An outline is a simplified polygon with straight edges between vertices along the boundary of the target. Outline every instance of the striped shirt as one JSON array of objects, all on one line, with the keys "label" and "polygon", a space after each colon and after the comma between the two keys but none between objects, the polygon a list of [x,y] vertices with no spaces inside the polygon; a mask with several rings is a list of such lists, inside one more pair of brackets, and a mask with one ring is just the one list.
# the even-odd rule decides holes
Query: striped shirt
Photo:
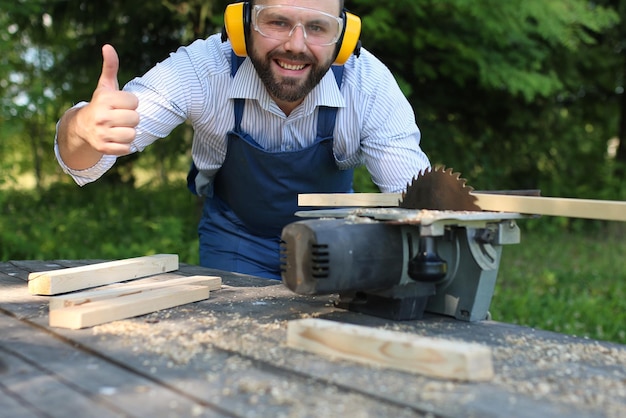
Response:
[{"label": "striped shirt", "polygon": [[[231,46],[217,34],[180,48],[141,77],[131,80],[123,89],[138,96],[140,121],[131,149],[139,152],[158,139],[166,137],[179,124],[189,121],[193,127],[192,157],[202,176],[208,180],[217,172],[225,158],[227,145],[226,133],[234,127],[233,99],[242,98],[246,100],[242,126],[262,147],[271,152],[298,150],[311,145],[316,137],[317,110],[319,106],[338,107],[333,144],[336,163],[341,170],[365,164],[374,182],[382,192],[398,192],[404,190],[408,181],[429,166],[429,160],[420,147],[420,134],[413,111],[388,68],[366,50],[362,49],[360,57],[352,56],[345,65],[342,87],[338,87],[332,71],[327,74],[298,107],[288,117],[270,97],[248,58],[243,62],[234,77],[230,76]],[[116,156],[105,156],[94,166],[85,170],[72,170],[63,164],[55,145],[57,157],[62,167],[81,185],[94,181],[105,173],[116,161]]]}]

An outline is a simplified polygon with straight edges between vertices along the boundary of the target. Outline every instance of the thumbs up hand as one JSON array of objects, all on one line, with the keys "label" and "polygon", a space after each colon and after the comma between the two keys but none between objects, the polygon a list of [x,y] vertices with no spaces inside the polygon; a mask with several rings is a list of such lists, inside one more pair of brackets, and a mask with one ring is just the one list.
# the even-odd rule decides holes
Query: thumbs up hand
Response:
[{"label": "thumbs up hand", "polygon": [[116,50],[110,45],[104,45],[102,49],[103,63],[102,71],[96,88],[89,104],[77,111],[75,125],[76,133],[96,151],[103,154],[116,155],[124,155],[130,153],[130,146],[136,134],[135,129],[139,122],[139,115],[136,110],[138,106],[138,100],[136,96],[128,92],[120,91],[117,76],[119,65],[119,60]]}]

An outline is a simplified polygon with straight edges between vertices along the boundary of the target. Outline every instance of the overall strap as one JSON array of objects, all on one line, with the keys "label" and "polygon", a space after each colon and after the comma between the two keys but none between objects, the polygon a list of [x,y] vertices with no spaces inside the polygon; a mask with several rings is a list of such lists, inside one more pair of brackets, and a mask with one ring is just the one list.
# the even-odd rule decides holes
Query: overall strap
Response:
[{"label": "overall strap", "polygon": [[[318,139],[332,137],[334,131],[337,109],[336,107],[320,106],[318,113],[317,132]],[[334,65],[331,68],[335,77],[338,87],[341,88],[344,68],[343,66]]]},{"label": "overall strap", "polygon": [[[241,131],[241,122],[243,115],[245,100],[240,98],[234,100],[235,131]],[[234,77],[239,68],[244,61],[246,57],[237,56],[233,50],[231,53],[231,77]]]},{"label": "overall strap", "polygon": [[231,77],[234,77],[238,69],[245,60],[246,57],[241,57],[237,55],[232,50],[231,55]]}]

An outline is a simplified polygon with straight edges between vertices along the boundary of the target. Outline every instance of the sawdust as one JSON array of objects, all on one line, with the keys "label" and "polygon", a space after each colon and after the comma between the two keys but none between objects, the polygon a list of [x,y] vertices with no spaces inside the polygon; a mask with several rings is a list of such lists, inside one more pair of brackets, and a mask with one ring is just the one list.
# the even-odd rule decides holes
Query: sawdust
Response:
[{"label": "sawdust", "polygon": [[[283,332],[286,328],[286,321],[277,321],[261,324],[235,313],[219,318],[209,313],[193,318],[192,327],[181,328],[177,322],[163,321],[169,317],[168,311],[161,311],[146,316],[143,321],[132,319],[117,321],[93,327],[92,332],[104,339],[114,336],[121,337],[120,343],[126,346],[132,345],[132,352],[146,351],[159,356],[166,356],[170,361],[169,366],[188,364],[195,357],[206,352],[208,348],[213,346],[230,351],[236,351],[247,354],[257,351],[260,343],[269,338],[274,331],[271,344],[277,344],[282,337]],[[239,338],[232,338],[234,332],[239,333]]]},{"label": "sawdust", "polygon": [[[360,393],[348,393],[332,385],[325,385],[313,379],[298,383],[292,379],[282,379],[280,373],[272,380],[267,380],[267,374],[258,374],[254,359],[261,359],[276,366],[283,366],[289,359],[284,343],[288,320],[263,322],[237,313],[221,313],[219,317],[208,312],[185,320],[186,329],[180,329],[180,322],[163,320],[167,312],[157,312],[145,318],[120,321],[94,327],[92,332],[101,338],[114,338],[123,345],[133,345],[135,351],[147,352],[168,359],[168,367],[183,367],[195,359],[205,366],[205,378],[208,384],[219,387],[218,396],[208,399],[217,404],[223,404],[225,398],[241,400],[236,407],[245,411],[241,416],[265,416],[260,412],[255,412],[257,408],[275,407],[280,409],[271,416],[290,418],[318,416],[344,416],[368,418],[374,416],[417,417],[430,415],[417,413],[414,409],[382,404],[374,399],[369,399]],[[229,351],[235,354],[222,361],[210,363],[213,348]],[[146,356],[143,366],[152,373],[156,373],[155,361]],[[303,390],[315,396],[303,396]]]},{"label": "sawdust", "polygon": [[[561,341],[539,340],[522,336],[505,336],[504,341],[505,345],[493,348],[494,361],[499,367],[493,383],[505,386],[536,399],[550,399],[583,407],[590,406],[604,409],[610,417],[622,417],[626,412],[626,349],[606,346],[596,342],[583,343],[575,342],[567,344]],[[529,370],[529,363],[534,366]]]},{"label": "sawdust", "polygon": [[[602,410],[611,418],[621,417],[626,409],[626,348],[593,342],[585,343],[575,340],[571,343],[546,340],[529,336],[506,335],[498,338],[491,347],[496,375],[489,384],[516,395],[524,395],[533,399]],[[277,367],[292,368],[308,373],[312,355],[295,352],[286,347],[287,320],[273,320],[246,316],[239,313],[220,313],[219,317],[209,312],[192,312],[193,317],[184,321],[191,325],[181,329],[179,322],[163,321],[169,314],[163,310],[143,320],[127,320],[93,327],[93,333],[104,338],[119,336],[124,344],[132,344],[134,351],[145,350],[168,359],[168,367],[184,366],[194,359],[209,360],[214,348],[240,354],[229,359],[226,365],[229,372],[240,372],[252,367],[247,358],[260,360]],[[378,367],[368,367],[366,373],[376,383],[381,394],[388,388],[396,399],[412,402],[411,397],[418,397],[420,401],[435,405],[445,405],[450,396],[454,396],[456,404],[471,403],[476,397],[464,383],[415,377],[421,389],[404,388],[397,393],[397,379],[386,370]],[[277,405],[290,405],[295,394],[285,388],[254,379],[245,379],[230,387],[225,387],[223,395],[247,394],[251,406],[263,399]],[[324,377],[332,382],[342,382],[345,378],[346,363],[340,360],[315,358],[315,360],[333,364],[334,372]],[[428,327],[394,323],[382,328],[397,331],[428,335]],[[299,314],[302,318],[319,316],[316,314]],[[438,337],[445,338],[445,327]],[[209,372],[206,379],[215,378]]]}]

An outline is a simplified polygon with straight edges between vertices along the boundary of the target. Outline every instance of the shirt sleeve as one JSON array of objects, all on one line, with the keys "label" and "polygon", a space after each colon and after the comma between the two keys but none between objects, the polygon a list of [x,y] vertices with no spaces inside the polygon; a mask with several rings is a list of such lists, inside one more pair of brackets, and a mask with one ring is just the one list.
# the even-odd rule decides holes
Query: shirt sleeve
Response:
[{"label": "shirt sleeve", "polygon": [[361,158],[369,172],[373,182],[377,185],[381,192],[392,193],[403,191],[411,179],[430,167],[430,161],[420,146],[421,134],[412,108],[389,69],[368,51],[362,51],[361,57],[349,60],[350,69],[345,91],[349,105],[347,119],[359,121],[347,123],[348,129],[340,135],[359,139],[357,144],[350,146],[358,146]]},{"label": "shirt sleeve", "polygon": [[386,85],[379,90],[384,94],[378,94],[372,98],[371,104],[372,108],[366,110],[367,117],[365,121],[362,136],[362,147],[365,159],[365,164],[372,177],[373,182],[377,185],[382,192],[400,192],[405,190],[408,182],[430,166],[429,159],[421,148],[421,133],[415,120],[415,116],[412,108],[395,81],[392,77],[386,81]]},{"label": "shirt sleeve", "polygon": [[124,86],[124,90],[135,94],[139,100],[138,111],[140,115],[140,122],[136,129],[136,136],[133,144],[138,151],[142,151],[148,146],[159,139],[168,136],[172,130],[186,120],[191,104],[192,96],[191,92],[198,89],[195,85],[197,78],[185,50],[181,49],[165,60],[157,64],[144,75],[134,79]]}]

